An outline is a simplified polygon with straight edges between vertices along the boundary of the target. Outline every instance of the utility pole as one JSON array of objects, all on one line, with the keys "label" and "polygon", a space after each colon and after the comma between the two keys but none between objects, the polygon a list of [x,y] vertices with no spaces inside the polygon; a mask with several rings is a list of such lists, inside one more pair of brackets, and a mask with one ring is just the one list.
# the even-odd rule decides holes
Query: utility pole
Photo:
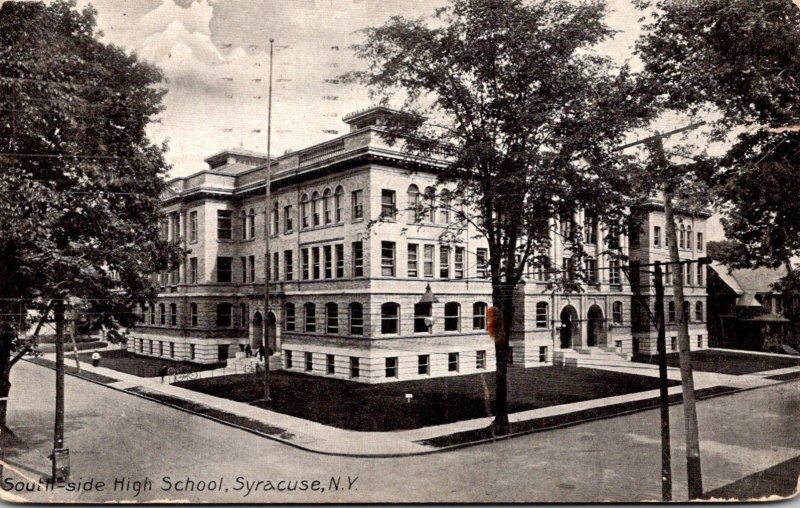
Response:
[{"label": "utility pole", "polygon": [[671,445],[670,439],[669,402],[667,370],[665,326],[663,273],[659,261],[655,261],[654,277],[656,321],[657,329],[657,345],[659,376],[660,404],[661,432],[662,464],[662,501],[672,501]]},{"label": "utility pole", "polygon": [[[56,298],[54,306],[54,312],[56,323],[56,390],[54,431],[53,452],[51,456],[52,464],[52,481],[53,485],[68,479],[69,470],[68,461],[68,455],[64,448],[64,408],[65,404],[64,393],[64,324],[65,311],[63,298]],[[64,467],[64,460],[66,454],[66,467]]]},{"label": "utility pole", "polygon": [[262,346],[264,353],[264,402],[271,401],[269,381],[270,368],[269,331],[269,323],[270,279],[271,257],[270,253],[271,203],[271,130],[272,96],[273,52],[274,39],[270,38],[269,77],[268,108],[267,147],[267,161],[265,181],[265,266],[264,293],[264,315],[262,321],[263,330],[262,337]]}]

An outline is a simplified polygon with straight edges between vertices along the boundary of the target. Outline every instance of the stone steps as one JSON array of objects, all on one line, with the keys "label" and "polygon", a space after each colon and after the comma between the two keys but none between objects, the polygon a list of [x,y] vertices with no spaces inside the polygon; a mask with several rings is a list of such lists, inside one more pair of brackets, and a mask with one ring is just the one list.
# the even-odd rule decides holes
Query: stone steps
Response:
[{"label": "stone steps", "polygon": [[628,353],[618,353],[614,351],[609,351],[594,347],[570,349],[554,351],[553,356],[553,364],[564,366],[580,366],[584,367],[601,366],[626,365],[630,362],[632,355]]}]

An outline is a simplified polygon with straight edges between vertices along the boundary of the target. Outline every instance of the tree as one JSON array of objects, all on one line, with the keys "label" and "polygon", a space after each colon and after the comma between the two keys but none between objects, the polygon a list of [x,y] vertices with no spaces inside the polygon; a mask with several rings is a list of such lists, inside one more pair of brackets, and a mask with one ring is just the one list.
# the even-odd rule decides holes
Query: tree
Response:
[{"label": "tree", "polygon": [[[591,209],[616,237],[626,216],[622,196],[627,187],[624,157],[616,149],[626,131],[640,122],[646,110],[634,96],[635,85],[628,69],[594,53],[591,48],[613,34],[604,22],[604,1],[571,2],[552,0],[530,3],[519,0],[455,0],[428,19],[391,18],[385,25],[364,30],[365,40],[354,47],[357,56],[365,61],[369,70],[351,73],[348,78],[363,84],[386,105],[395,95],[403,95],[403,112],[388,125],[387,140],[400,143],[411,154],[427,157],[445,154],[447,163],[438,176],[441,184],[453,187],[454,194],[471,207],[455,210],[456,221],[473,226],[488,241],[496,359],[495,429],[507,432],[507,368],[510,336],[515,312],[513,298],[526,268],[546,258],[557,216],[571,217],[579,209]],[[573,255],[580,254],[580,227],[572,228]]]},{"label": "tree", "polygon": [[[730,138],[735,129],[774,129],[787,127],[797,121],[800,95],[800,11],[788,0],[766,0],[758,3],[745,0],[701,0],[685,2],[638,0],[637,4],[652,15],[652,22],[645,26],[636,50],[644,63],[644,79],[656,110],[686,113],[711,112],[715,115],[711,137],[718,140]],[[696,182],[704,182],[712,186],[717,203],[735,212],[723,220],[728,236],[741,241],[730,254],[742,261],[747,257],[766,250],[755,244],[769,238],[770,211],[759,202],[745,202],[754,197],[746,185],[762,186],[765,182],[747,176],[747,171],[723,171],[716,174],[707,158],[688,165],[671,164],[661,145],[652,148],[655,166],[662,169],[667,178],[661,182],[664,187],[672,262],[677,260],[674,231],[675,223],[669,218],[674,191],[693,187],[675,186],[675,179],[685,179],[686,174],[694,174]],[[679,336],[687,431],[687,452],[690,500],[702,494],[699,448],[694,400],[686,398],[691,389],[691,370],[685,326],[681,323]],[[746,146],[759,146],[764,150],[758,157],[767,157],[774,148],[753,141],[768,134],[747,132],[740,140]],[[744,161],[735,159],[749,152],[741,145],[727,154],[731,160],[717,167],[737,167]],[[674,284],[678,308],[682,306],[682,284]],[[791,229],[781,224],[779,235]],[[760,263],[751,257],[749,263]],[[765,186],[756,195],[767,191]]]},{"label": "tree", "polygon": [[51,3],[5,2],[0,9],[0,194],[0,297],[0,424],[4,425],[11,367],[31,348],[24,338],[27,310],[34,299],[43,299],[54,309],[57,326],[63,330],[64,298],[82,297],[91,315],[113,315],[129,317],[135,303],[155,295],[148,274],[173,267],[181,259],[176,246],[159,239],[159,197],[166,187],[164,178],[168,169],[163,157],[164,147],[151,145],[144,131],[147,125],[160,110],[164,90],[157,85],[164,80],[160,72],[117,47],[99,42],[93,9],[75,10],[75,0],[58,0]]}]

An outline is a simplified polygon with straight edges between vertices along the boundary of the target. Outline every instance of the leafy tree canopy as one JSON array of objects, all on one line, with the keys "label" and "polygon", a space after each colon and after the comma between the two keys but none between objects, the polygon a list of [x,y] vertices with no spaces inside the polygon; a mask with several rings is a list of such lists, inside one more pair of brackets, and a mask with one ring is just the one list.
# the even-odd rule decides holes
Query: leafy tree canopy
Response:
[{"label": "leafy tree canopy", "polygon": [[75,10],[75,0],[58,0],[51,3],[5,2],[0,9],[0,209],[4,210],[0,219],[0,293],[2,299],[0,367],[7,371],[9,354],[22,320],[9,320],[8,314],[25,314],[14,299],[66,295],[84,298],[91,306],[89,313],[130,310],[131,301],[154,295],[147,274],[167,268],[180,258],[176,247],[158,239],[159,196],[165,189],[166,164],[163,156],[164,148],[151,144],[145,133],[146,126],[159,111],[165,90],[158,85],[164,80],[160,72],[117,47],[99,42],[93,9]]}]

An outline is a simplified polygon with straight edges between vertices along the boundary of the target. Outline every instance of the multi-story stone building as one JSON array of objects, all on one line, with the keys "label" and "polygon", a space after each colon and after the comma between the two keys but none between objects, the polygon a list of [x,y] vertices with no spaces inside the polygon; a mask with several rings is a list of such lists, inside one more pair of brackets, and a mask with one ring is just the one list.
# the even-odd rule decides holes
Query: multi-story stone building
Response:
[{"label": "multi-story stone building", "polygon": [[[205,159],[210,169],[171,182],[172,192],[164,198],[163,236],[182,243],[189,252],[179,270],[159,277],[161,292],[156,303],[145,308],[128,348],[136,353],[206,363],[226,360],[249,344],[256,349],[266,331],[276,364],[288,370],[371,383],[494,371],[494,344],[487,331],[487,316],[491,301],[487,246],[471,224],[452,240],[455,201],[435,180],[441,161],[413,159],[381,138],[382,123],[391,110],[378,107],[344,117],[351,132],[333,140],[278,157],[268,166],[266,156],[241,149],[228,150]],[[549,291],[546,270],[533,270],[518,290],[518,309],[511,340],[513,364],[528,366],[628,357],[634,351],[655,352],[655,344],[647,327],[632,328],[632,288],[618,262],[605,256],[604,233],[592,218],[580,212],[560,227],[586,223],[588,283],[582,293],[562,294]],[[663,213],[655,204],[633,245],[625,235],[619,239],[618,253],[644,264],[668,253],[663,245]],[[702,245],[703,217],[692,222],[692,233],[683,232],[684,253],[691,258]],[[269,232],[271,305],[264,310],[265,236]],[[550,250],[557,271],[569,256],[568,244],[556,238]],[[702,281],[688,278],[690,297],[699,301]],[[265,176],[269,166],[272,182],[270,203],[265,202]],[[705,334],[702,319],[693,324],[694,334]]]}]

